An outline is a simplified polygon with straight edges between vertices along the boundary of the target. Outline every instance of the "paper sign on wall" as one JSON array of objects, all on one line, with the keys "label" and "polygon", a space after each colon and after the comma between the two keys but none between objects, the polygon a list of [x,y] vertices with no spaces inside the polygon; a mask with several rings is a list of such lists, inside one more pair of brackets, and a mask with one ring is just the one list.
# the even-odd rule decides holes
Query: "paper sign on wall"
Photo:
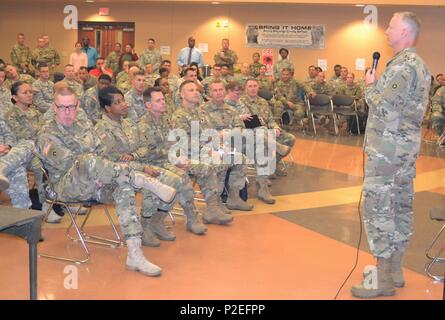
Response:
[{"label": "paper sign on wall", "polygon": [[203,53],[207,53],[208,51],[208,43],[199,43],[198,45],[198,49]]},{"label": "paper sign on wall", "polygon": [[160,54],[163,55],[170,55],[171,49],[170,51],[170,46],[160,46]]},{"label": "paper sign on wall", "polygon": [[318,59],[318,67],[319,67],[324,71],[328,70],[327,69],[327,60],[325,59]]},{"label": "paper sign on wall", "polygon": [[359,71],[364,71],[366,67],[366,60],[363,58],[357,58],[356,60],[355,69]]}]

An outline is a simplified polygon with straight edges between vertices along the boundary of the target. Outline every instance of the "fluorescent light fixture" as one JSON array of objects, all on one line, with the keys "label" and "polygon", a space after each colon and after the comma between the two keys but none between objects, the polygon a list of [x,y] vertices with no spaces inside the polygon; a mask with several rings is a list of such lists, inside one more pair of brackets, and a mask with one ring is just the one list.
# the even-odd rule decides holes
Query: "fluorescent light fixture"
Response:
[{"label": "fluorescent light fixture", "polygon": [[366,5],[362,4],[357,4],[354,6],[359,7],[363,7]]}]

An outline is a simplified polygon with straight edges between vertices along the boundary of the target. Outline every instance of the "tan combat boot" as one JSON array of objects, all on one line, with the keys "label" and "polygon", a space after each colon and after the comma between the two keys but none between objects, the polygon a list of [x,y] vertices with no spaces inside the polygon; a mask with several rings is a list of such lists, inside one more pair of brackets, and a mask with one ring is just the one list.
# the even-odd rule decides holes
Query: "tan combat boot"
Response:
[{"label": "tan combat boot", "polygon": [[174,199],[176,195],[176,189],[162,183],[158,180],[147,175],[141,172],[133,171],[133,179],[131,179],[132,185],[137,188],[142,188],[151,191],[163,201],[167,203],[171,203]]},{"label": "tan combat boot", "polygon": [[377,286],[374,288],[366,288],[363,282],[357,284],[352,287],[351,292],[354,297],[361,298],[375,298],[379,296],[391,296],[395,295],[395,291],[394,284],[391,271],[392,265],[391,258],[386,259],[382,258],[377,258]]},{"label": "tan combat boot", "polygon": [[154,234],[158,237],[158,239],[166,241],[174,241],[176,238],[175,234],[167,230],[165,226],[164,221],[165,217],[169,214],[167,212],[159,211],[157,213],[153,214],[153,215],[150,219],[149,227]]},{"label": "tan combat boot", "polygon": [[155,235],[150,228],[150,218],[142,217],[141,218],[141,223],[143,231],[142,240],[142,244],[143,246],[154,247],[159,247],[161,244],[160,240]]},{"label": "tan combat boot", "polygon": [[199,216],[199,213],[194,204],[195,203],[189,203],[191,204],[183,208],[184,209],[184,213],[186,217],[186,230],[198,235],[202,235],[206,233],[207,229],[202,223]]},{"label": "tan combat boot", "polygon": [[3,191],[9,188],[9,180],[6,175],[6,166],[2,163],[0,163],[0,191]]},{"label": "tan combat boot", "polygon": [[215,195],[217,194],[213,194],[207,201],[207,206],[206,211],[203,216],[203,222],[207,224],[228,224],[232,222],[233,221],[233,217],[231,215],[223,213],[218,202],[219,201],[221,201],[218,196]]},{"label": "tan combat boot", "polygon": [[226,205],[227,205],[228,208],[233,210],[250,211],[253,209],[253,205],[251,205],[241,199],[239,195],[239,190],[233,189],[235,188],[230,187]]},{"label": "tan combat boot", "polygon": [[126,263],[126,267],[128,270],[141,272],[143,274],[149,276],[157,276],[161,275],[162,269],[154,264],[150,262],[145,258],[141,249],[141,239],[137,237],[132,237],[126,240],[128,251]]},{"label": "tan combat boot", "polygon": [[392,263],[392,277],[394,282],[394,286],[398,288],[401,288],[405,286],[405,282],[402,269],[402,261],[404,253],[400,251],[394,251],[391,257]]},{"label": "tan combat boot", "polygon": [[275,199],[273,199],[272,195],[271,195],[267,180],[269,180],[265,177],[257,177],[257,183],[258,189],[257,198],[261,200],[267,204],[273,204],[275,203]]}]

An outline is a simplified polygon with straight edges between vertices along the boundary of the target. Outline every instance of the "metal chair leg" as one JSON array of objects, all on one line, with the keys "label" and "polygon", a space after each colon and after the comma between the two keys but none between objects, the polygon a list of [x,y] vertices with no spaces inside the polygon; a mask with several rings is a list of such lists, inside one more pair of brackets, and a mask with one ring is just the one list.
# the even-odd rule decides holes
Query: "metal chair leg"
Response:
[{"label": "metal chair leg", "polygon": [[444,280],[444,276],[441,276],[433,274],[431,270],[433,266],[434,265],[443,261],[438,260],[441,258],[439,258],[442,253],[443,252],[445,247],[442,247],[439,251],[434,259],[428,263],[425,270],[428,275],[429,276],[436,281],[443,282]]},{"label": "metal chair leg", "polygon": [[437,256],[432,256],[431,257],[430,252],[434,246],[444,230],[445,230],[445,223],[440,230],[436,235],[432,241],[429,247],[427,248],[425,253],[427,258],[430,260],[436,260],[441,262],[445,261],[445,258],[441,258]]}]

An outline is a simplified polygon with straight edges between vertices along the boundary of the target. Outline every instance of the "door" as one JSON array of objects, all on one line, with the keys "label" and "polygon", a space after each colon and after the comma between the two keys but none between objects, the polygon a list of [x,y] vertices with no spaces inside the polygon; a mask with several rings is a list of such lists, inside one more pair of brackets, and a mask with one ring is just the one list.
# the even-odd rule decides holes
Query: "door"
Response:
[{"label": "door", "polygon": [[79,21],[78,37],[78,41],[81,42],[81,39],[86,36],[90,39],[90,46],[95,47],[98,52],[98,56],[105,58],[107,57],[109,53],[113,51],[115,43],[121,43],[123,51],[126,44],[131,43],[134,47],[135,35],[135,24],[131,22],[99,22]]}]

